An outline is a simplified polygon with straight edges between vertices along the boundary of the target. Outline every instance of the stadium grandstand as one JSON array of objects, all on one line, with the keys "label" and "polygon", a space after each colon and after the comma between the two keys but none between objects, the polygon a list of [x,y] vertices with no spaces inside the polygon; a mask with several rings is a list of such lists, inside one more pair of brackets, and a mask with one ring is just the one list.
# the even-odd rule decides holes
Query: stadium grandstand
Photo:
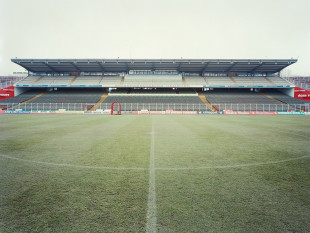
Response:
[{"label": "stadium grandstand", "polygon": [[309,90],[310,92],[310,77],[288,77],[286,78],[289,82],[294,83],[295,86],[302,88],[306,90]]},{"label": "stadium grandstand", "polygon": [[7,87],[12,86],[19,81],[25,78],[26,77],[16,76],[0,76],[0,89],[6,88]]},{"label": "stadium grandstand", "polygon": [[195,111],[218,112],[227,110],[236,111],[309,111],[309,101],[294,98],[294,91],[295,85],[293,80],[280,77],[280,71],[298,61],[294,59],[282,59],[278,60],[266,59],[137,59],[12,59],[13,62],[28,70],[28,76],[14,82],[14,97],[0,100],[0,109],[5,110],[44,111],[78,111],[114,113],[131,113],[135,111]]}]

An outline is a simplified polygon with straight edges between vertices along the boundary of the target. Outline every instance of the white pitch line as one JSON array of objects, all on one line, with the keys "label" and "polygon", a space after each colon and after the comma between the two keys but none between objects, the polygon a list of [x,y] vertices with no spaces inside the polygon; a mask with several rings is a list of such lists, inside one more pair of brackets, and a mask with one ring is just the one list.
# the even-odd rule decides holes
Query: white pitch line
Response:
[{"label": "white pitch line", "polygon": [[[304,155],[304,156],[293,158],[291,158],[283,160],[266,162],[248,163],[244,164],[228,165],[211,166],[193,167],[183,167],[175,168],[171,167],[157,168],[154,167],[154,170],[187,170],[208,169],[216,169],[235,168],[239,167],[260,166],[265,165],[282,163],[291,161],[304,159],[309,158],[310,158],[310,155]],[[110,170],[150,170],[150,168],[139,168],[131,167],[133,168],[127,167],[129,168],[123,167],[115,167],[93,166],[80,165],[68,164],[63,164],[47,162],[40,161],[30,160],[14,157],[8,155],[0,154],[0,157],[13,160],[25,162],[50,166],[67,167],[77,168],[84,169],[89,169]]]},{"label": "white pitch line", "polygon": [[304,155],[304,156],[293,158],[291,158],[283,160],[266,162],[248,163],[244,164],[228,165],[211,166],[193,167],[186,167],[172,168],[174,167],[168,168],[156,168],[156,170],[189,170],[208,169],[215,169],[234,168],[243,167],[256,166],[260,166],[265,165],[282,163],[301,159],[310,158],[310,155]]},{"label": "white pitch line", "polygon": [[150,159],[150,163],[149,184],[148,205],[147,217],[146,232],[149,233],[156,233],[157,231],[157,214],[156,199],[155,178],[155,154],[154,150],[155,144],[154,133],[154,129],[153,118],[152,121],[152,129],[151,138]]},{"label": "white pitch line", "polygon": [[0,157],[20,161],[32,163],[46,165],[50,166],[69,167],[77,168],[90,169],[95,169],[114,170],[149,170],[149,168],[139,168],[131,167],[133,168],[127,167],[129,168],[123,167],[113,167],[95,166],[78,165],[62,163],[62,164],[57,163],[47,162],[40,161],[30,160],[19,158],[13,157],[8,155],[0,154]]}]

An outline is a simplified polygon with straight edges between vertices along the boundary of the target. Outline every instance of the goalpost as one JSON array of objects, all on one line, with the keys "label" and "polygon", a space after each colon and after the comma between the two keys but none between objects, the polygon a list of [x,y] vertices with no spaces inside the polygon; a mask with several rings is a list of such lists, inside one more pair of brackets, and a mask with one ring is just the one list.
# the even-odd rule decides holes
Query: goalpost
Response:
[{"label": "goalpost", "polygon": [[[116,101],[112,103],[111,106],[111,115],[121,115],[121,104],[118,102]],[[116,111],[114,108],[116,107]],[[116,106],[115,105],[116,103]]]},{"label": "goalpost", "polygon": [[5,110],[7,110],[8,109],[7,104],[0,104],[0,111]]}]

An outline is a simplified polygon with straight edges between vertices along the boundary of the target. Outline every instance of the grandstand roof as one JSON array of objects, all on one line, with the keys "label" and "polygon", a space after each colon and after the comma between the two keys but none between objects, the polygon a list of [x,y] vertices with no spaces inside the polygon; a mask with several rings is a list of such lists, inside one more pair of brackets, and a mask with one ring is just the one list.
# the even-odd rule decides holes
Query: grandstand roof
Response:
[{"label": "grandstand roof", "polygon": [[297,62],[297,59],[12,59],[13,62],[23,67],[29,71],[38,73],[40,72],[53,73],[76,72],[127,72],[130,70],[154,70],[158,71],[163,70],[174,70],[180,72],[196,73],[215,72],[228,72],[251,73],[275,73],[296,62]]}]

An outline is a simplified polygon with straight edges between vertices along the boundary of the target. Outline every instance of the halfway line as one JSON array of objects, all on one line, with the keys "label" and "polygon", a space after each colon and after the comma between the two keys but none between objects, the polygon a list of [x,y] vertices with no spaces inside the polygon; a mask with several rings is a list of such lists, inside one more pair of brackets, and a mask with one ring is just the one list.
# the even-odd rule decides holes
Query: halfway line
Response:
[{"label": "halfway line", "polygon": [[156,227],[157,222],[156,201],[155,179],[155,156],[154,149],[155,145],[154,141],[154,130],[153,117],[152,119],[152,127],[151,138],[150,159],[150,163],[149,184],[148,205],[146,232],[149,233],[153,233],[157,232],[157,225]]}]

